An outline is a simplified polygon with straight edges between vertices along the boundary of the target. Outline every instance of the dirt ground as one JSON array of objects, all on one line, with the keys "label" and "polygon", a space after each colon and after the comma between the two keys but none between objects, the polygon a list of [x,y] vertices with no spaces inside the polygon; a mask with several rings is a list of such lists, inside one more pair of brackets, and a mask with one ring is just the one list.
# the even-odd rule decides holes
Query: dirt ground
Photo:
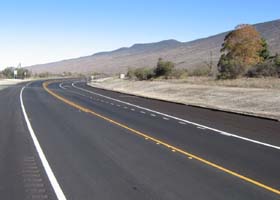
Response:
[{"label": "dirt ground", "polygon": [[19,79],[0,79],[0,90],[12,85],[18,84],[19,83],[28,81],[28,79],[23,80]]},{"label": "dirt ground", "polygon": [[273,78],[269,79],[244,79],[219,81],[209,78],[190,77],[185,80],[165,80],[143,81],[122,80],[117,78],[113,78],[102,81],[94,81],[88,84],[93,86],[142,96],[182,103],[190,105],[194,105],[228,111],[253,115],[258,116],[267,117],[280,120],[280,79]]}]

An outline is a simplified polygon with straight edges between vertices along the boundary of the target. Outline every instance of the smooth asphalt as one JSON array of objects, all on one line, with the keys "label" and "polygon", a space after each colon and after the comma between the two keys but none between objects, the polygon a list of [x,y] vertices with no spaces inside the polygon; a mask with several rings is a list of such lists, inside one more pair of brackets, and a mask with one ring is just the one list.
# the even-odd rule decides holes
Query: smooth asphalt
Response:
[{"label": "smooth asphalt", "polygon": [[[261,119],[160,101],[89,87],[86,83],[68,80],[63,80],[50,83],[45,87],[51,92],[46,91],[42,85],[43,81],[37,81],[27,85],[23,91],[22,98],[27,115],[48,162],[64,194],[67,199],[216,199],[265,199],[280,199],[279,191],[280,187],[280,150],[275,147],[280,147],[280,122]],[[19,96],[22,85],[18,85],[0,91],[0,126],[1,130],[0,139],[0,199],[56,199],[56,193],[36,151],[25,122],[20,104]],[[240,138],[222,134],[224,132],[239,136]],[[261,143],[250,142],[241,138],[247,138]]]}]

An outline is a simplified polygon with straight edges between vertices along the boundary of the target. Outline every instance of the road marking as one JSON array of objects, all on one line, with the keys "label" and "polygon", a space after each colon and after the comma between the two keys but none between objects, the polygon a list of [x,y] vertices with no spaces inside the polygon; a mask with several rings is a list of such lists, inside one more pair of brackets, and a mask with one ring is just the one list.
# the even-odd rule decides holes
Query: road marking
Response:
[{"label": "road marking", "polygon": [[147,112],[141,111],[140,112],[140,113],[145,114]]},{"label": "road marking", "polygon": [[169,118],[163,117],[164,120],[169,120]]},{"label": "road marking", "polygon": [[251,178],[245,176],[226,168],[200,157],[186,151],[175,146],[169,144],[163,141],[151,136],[146,133],[144,133],[129,127],[126,125],[121,123],[102,115],[82,106],[71,101],[59,95],[52,91],[48,88],[47,87],[50,82],[44,82],[43,84],[43,88],[50,94],[56,98],[67,104],[71,106],[79,109],[94,116],[98,117],[106,121],[128,130],[137,135],[143,137],[152,141],[160,144],[168,148],[171,148],[176,151],[186,156],[190,159],[190,157],[207,165],[217,169],[245,181],[250,183],[261,188],[265,189],[269,191],[277,194],[280,195],[280,190],[274,188],[255,180]]},{"label": "road marking", "polygon": [[125,106],[124,109],[128,109],[129,108]]},{"label": "road marking", "polygon": [[201,127],[215,132],[225,136],[228,136],[240,139],[249,142],[265,146],[276,149],[280,150],[280,146],[278,146],[262,142],[252,139],[241,136],[224,131],[214,128],[197,123],[183,119],[170,115],[157,111],[140,106],[130,103],[116,99],[94,92],[91,91],[77,86],[75,84],[81,81],[77,81],[72,83],[72,86],[77,89],[99,96],[121,103],[138,108],[144,110],[151,112],[167,117],[177,120],[185,122],[185,123]]},{"label": "road marking", "polygon": [[60,85],[59,83],[59,87],[64,90],[68,91],[72,93],[77,94],[81,96],[89,98],[88,97],[88,96],[81,94],[81,93],[70,90],[68,90],[64,87],[62,85],[63,81]]},{"label": "road marking", "polygon": [[20,95],[20,101],[22,110],[24,117],[26,123],[30,134],[37,152],[44,168],[47,175],[58,200],[66,200],[66,198],[55,176],[49,164],[43,151],[37,138],[30,122],[27,115],[23,101],[22,95],[25,88],[25,86],[21,88]]},{"label": "road marking", "polygon": [[206,130],[204,129],[206,128],[202,127],[197,126],[198,129]]},{"label": "road marking", "polygon": [[134,111],[136,110],[132,108],[129,110]]},{"label": "road marking", "polygon": [[112,105],[114,105],[114,103],[109,103]]},{"label": "road marking", "polygon": [[59,84],[59,87],[65,90],[67,89],[61,85],[63,85],[63,82]]},{"label": "road marking", "polygon": [[156,115],[152,113],[150,114],[152,117],[156,117]]},{"label": "road marking", "polygon": [[186,123],[184,122],[179,121],[178,123],[183,124],[181,125],[186,125]]}]

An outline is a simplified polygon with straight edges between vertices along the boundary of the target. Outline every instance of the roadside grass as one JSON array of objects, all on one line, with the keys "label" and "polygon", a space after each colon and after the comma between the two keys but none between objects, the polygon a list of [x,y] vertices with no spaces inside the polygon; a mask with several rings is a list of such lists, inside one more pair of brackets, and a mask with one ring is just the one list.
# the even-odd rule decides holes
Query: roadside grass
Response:
[{"label": "roadside grass", "polygon": [[189,76],[188,78],[179,80],[165,80],[174,83],[182,83],[198,85],[213,86],[229,87],[250,88],[259,88],[276,89],[280,89],[280,78],[271,78],[273,77],[265,78],[245,78],[222,80],[217,80],[213,77],[205,77]]}]

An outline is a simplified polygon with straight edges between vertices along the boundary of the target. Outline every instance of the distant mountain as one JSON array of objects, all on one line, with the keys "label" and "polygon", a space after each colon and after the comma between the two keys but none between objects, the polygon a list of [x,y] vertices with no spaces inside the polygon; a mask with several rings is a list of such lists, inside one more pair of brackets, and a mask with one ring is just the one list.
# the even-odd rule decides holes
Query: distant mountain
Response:
[{"label": "distant mountain", "polygon": [[[132,68],[148,66],[151,67],[155,65],[159,57],[175,62],[177,67],[190,69],[206,67],[205,63],[210,61],[211,57],[215,64],[216,64],[220,56],[220,51],[221,45],[225,36],[228,32],[225,32],[217,35],[189,42],[181,42],[174,40],[165,40],[160,42],[143,44],[135,44],[129,48],[125,47],[109,52],[101,52],[88,56],[66,60],[51,63],[35,65],[28,67],[33,73],[48,72],[54,73],[71,72],[85,73],[90,72],[99,72],[111,74],[122,72],[126,72],[128,68]],[[271,21],[254,25],[256,28],[267,41],[271,52],[273,54],[280,51],[280,20]]]}]

